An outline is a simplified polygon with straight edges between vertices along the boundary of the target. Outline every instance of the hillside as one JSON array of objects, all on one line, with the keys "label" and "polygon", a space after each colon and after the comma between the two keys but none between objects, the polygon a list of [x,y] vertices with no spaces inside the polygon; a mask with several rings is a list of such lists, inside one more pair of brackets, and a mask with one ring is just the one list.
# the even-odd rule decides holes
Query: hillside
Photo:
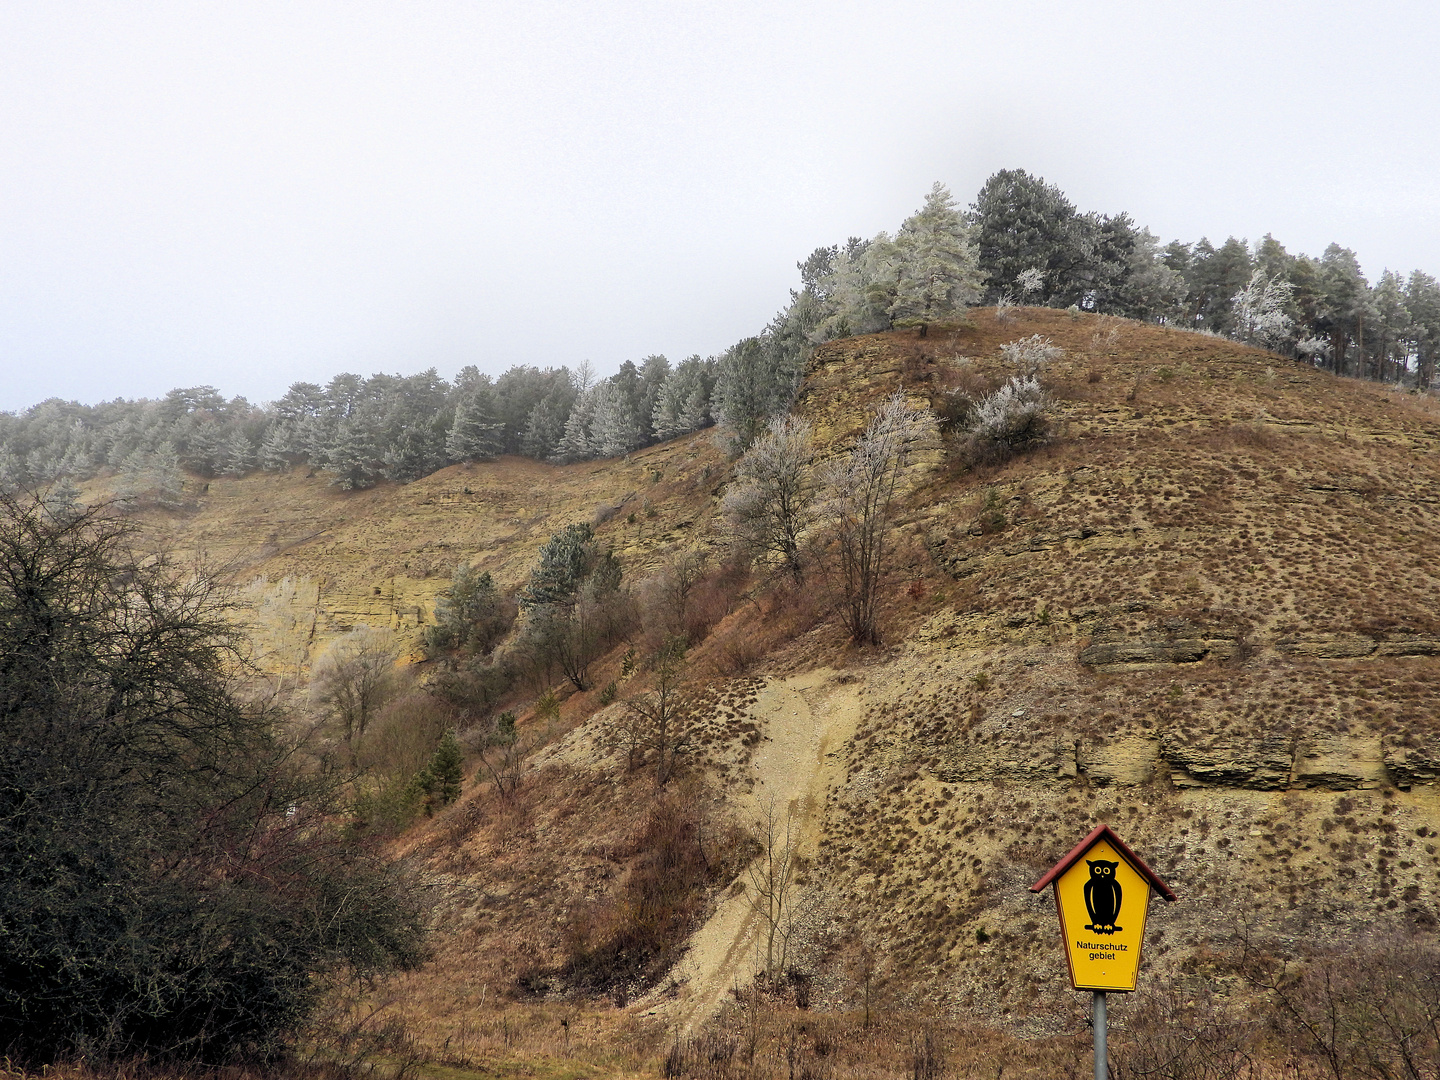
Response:
[{"label": "hillside", "polygon": [[[1436,926],[1440,859],[1437,549],[1440,532],[1440,411],[1432,398],[1347,380],[1221,338],[1036,308],[1001,324],[985,309],[964,329],[896,332],[833,342],[817,350],[796,407],[835,448],[863,428],[866,406],[898,389],[940,403],[948,390],[998,385],[1001,343],[1040,332],[1066,350],[1044,375],[1056,401],[1052,444],[1001,464],[965,466],[953,441],[923,457],[911,475],[879,650],[848,648],[818,589],[797,596],[750,582],[695,652],[692,671],[708,692],[689,767],[663,802],[710,838],[731,879],[753,851],[739,838],[770,810],[793,820],[802,865],[792,957],[817,1007],[859,1009],[864,954],[875,956],[875,995],[896,1007],[1006,1024],[1027,1035],[1072,1029],[1080,1009],[1065,983],[1051,899],[1025,889],[1097,821],[1109,821],[1181,895],[1176,905],[1153,904],[1143,984],[1240,988],[1231,960],[1238,931],[1300,951]],[[224,560],[245,592],[267,667],[301,675],[331,637],[361,623],[412,631],[433,618],[433,598],[462,559],[516,586],[550,533],[572,521],[592,521],[636,581],[680,546],[726,547],[715,511],[730,468],[704,432],[609,461],[555,467],[518,459],[450,468],[408,485],[344,494],[300,473],[213,482],[193,512],[146,511],[145,524],[174,547]],[[564,959],[623,898],[658,820],[654,793],[601,736],[613,715],[593,692],[573,695],[518,797],[500,801],[482,785],[400,842],[444,886],[436,962],[397,985],[395,1006],[434,1047],[497,1024],[496,1001],[561,1001]],[[743,886],[707,893],[693,947],[658,992],[567,1018],[565,1037],[621,1044],[650,1022],[698,1029],[751,981],[761,927]],[[624,678],[613,654],[600,681]]]}]

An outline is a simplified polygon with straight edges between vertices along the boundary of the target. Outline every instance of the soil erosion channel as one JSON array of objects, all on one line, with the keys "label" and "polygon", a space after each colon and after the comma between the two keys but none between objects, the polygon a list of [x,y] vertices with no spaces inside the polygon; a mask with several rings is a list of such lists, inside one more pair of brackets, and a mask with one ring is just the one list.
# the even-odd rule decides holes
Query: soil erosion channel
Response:
[{"label": "soil erosion channel", "polygon": [[[861,684],[826,668],[767,682],[749,711],[749,718],[760,726],[764,736],[752,759],[753,789],[736,797],[737,810],[761,836],[772,810],[783,843],[787,820],[794,854],[813,860],[818,846],[827,790],[841,767],[837,753],[854,733],[861,715]],[[712,917],[694,934],[687,952],[672,974],[680,989],[677,997],[662,999],[662,989],[642,1005],[668,1017],[690,1035],[719,1010],[733,986],[745,984],[764,964],[765,919],[752,905],[752,890],[732,889],[719,903]],[[743,873],[739,879],[748,886],[751,875]]]}]

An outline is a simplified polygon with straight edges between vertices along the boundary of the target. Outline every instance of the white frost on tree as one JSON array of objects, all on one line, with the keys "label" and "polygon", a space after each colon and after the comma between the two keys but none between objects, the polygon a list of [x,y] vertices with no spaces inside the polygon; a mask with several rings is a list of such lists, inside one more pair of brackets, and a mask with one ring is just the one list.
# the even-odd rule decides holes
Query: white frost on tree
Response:
[{"label": "white frost on tree", "polygon": [[1000,348],[1002,359],[1014,368],[1018,376],[1023,379],[1037,379],[1045,365],[1064,356],[1064,350],[1053,343],[1050,338],[1036,334],[1029,337],[1002,344]]},{"label": "white frost on tree", "polygon": [[554,460],[564,463],[585,460],[593,456],[591,445],[590,429],[595,410],[596,389],[592,387],[580,394],[566,421],[563,435],[553,455]]},{"label": "white frost on tree", "polygon": [[646,434],[641,430],[630,401],[613,379],[607,379],[596,385],[594,397],[594,412],[590,426],[590,448],[592,456],[605,458],[623,455],[644,444]]},{"label": "white frost on tree", "polygon": [[870,241],[837,252],[831,272],[819,282],[825,297],[824,314],[811,334],[811,339],[817,343],[848,336],[871,333],[887,329],[890,325],[889,307],[894,302],[897,267],[895,244],[883,231]]},{"label": "white frost on tree", "polygon": [[969,236],[969,232],[950,192],[943,184],[935,182],[921,209],[904,222],[893,243],[896,275],[894,297],[887,312],[894,323],[926,324],[956,317],[980,297],[980,280],[977,251]]},{"label": "white frost on tree", "polygon": [[789,415],[772,419],[766,432],[757,438],[736,465],[735,480],[722,503],[723,512],[740,537],[753,553],[777,556],[796,585],[804,582],[800,546],[814,519],[813,435],[810,423]]},{"label": "white frost on tree", "polygon": [[1232,333],[1238,340],[1272,349],[1277,348],[1290,338],[1293,328],[1293,320],[1286,312],[1295,286],[1280,278],[1267,279],[1262,270],[1256,269],[1245,287],[1232,298]]},{"label": "white frost on tree", "polygon": [[651,419],[655,439],[662,441],[700,429],[709,422],[709,390],[704,361],[696,355],[679,364],[661,388],[657,396]]}]

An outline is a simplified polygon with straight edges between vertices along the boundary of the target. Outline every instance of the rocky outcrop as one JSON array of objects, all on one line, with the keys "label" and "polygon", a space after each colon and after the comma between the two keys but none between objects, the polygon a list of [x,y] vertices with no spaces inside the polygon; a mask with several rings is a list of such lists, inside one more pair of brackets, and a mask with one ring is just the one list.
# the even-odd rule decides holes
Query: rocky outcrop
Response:
[{"label": "rocky outcrop", "polygon": [[1098,630],[1078,655],[1079,663],[1096,669],[1113,671],[1142,670],[1172,665],[1197,663],[1207,660],[1229,660],[1239,654],[1242,634],[1234,628],[1200,626],[1179,618],[1165,620],[1151,630],[1138,635],[1116,630]]},{"label": "rocky outcrop", "polygon": [[1177,732],[1163,734],[1160,741],[1160,755],[1171,770],[1171,780],[1178,788],[1213,785],[1262,790],[1281,790],[1289,787],[1294,760],[1291,736],[1287,733],[1259,736],[1254,738],[1220,737],[1206,739]]},{"label": "rocky outcrop", "polygon": [[1414,745],[1415,740],[1408,737],[1389,735],[1382,740],[1381,751],[1384,765],[1391,781],[1402,790],[1410,790],[1415,784],[1430,784],[1440,779],[1440,746],[1433,742],[1427,746]]},{"label": "rocky outcrop", "polygon": [[1387,781],[1386,766],[1379,736],[1354,736],[1325,733],[1305,737],[1297,745],[1290,786],[1294,788],[1316,788],[1332,790],[1348,790],[1380,787]]}]

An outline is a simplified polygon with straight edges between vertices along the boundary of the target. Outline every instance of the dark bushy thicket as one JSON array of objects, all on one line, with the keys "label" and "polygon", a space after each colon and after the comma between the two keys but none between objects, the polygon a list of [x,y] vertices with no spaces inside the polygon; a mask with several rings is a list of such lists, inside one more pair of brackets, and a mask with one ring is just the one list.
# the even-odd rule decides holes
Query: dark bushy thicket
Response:
[{"label": "dark bushy thicket", "polygon": [[161,560],[131,555],[128,530],[97,511],[51,510],[40,499],[0,496],[0,866],[0,1050],[25,1061],[46,1062],[63,1055],[151,1054],[217,1061],[238,1055],[271,1055],[305,1021],[327,976],[347,971],[367,973],[418,963],[423,949],[418,911],[391,872],[348,842],[337,824],[332,793],[275,734],[274,718],[238,697],[228,674],[244,666],[219,592],[203,574],[175,572]]}]

